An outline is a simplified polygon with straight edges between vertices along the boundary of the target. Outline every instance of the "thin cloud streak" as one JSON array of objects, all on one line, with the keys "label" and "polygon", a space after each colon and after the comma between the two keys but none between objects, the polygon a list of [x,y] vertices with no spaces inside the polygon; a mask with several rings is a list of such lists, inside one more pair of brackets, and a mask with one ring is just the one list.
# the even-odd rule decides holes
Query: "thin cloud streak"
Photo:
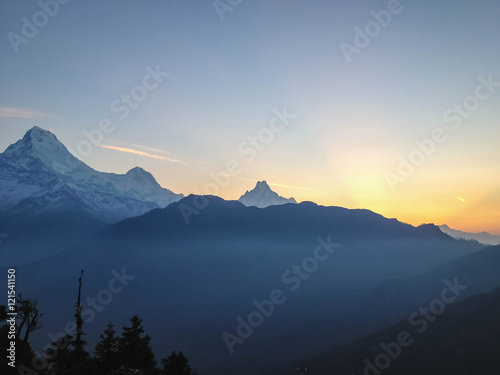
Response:
[{"label": "thin cloud streak", "polygon": [[115,146],[107,145],[101,145],[102,148],[104,148],[122,152],[130,153],[135,154],[146,157],[177,163],[185,164],[187,164],[182,161],[175,159],[153,154],[129,148]]},{"label": "thin cloud streak", "polygon": [[47,116],[54,117],[35,110],[23,108],[8,107],[4,107],[0,106],[0,118],[22,118],[31,119],[45,117]]},{"label": "thin cloud streak", "polygon": [[172,152],[164,150],[148,147],[139,145],[131,144],[129,145],[131,146],[155,152],[167,154],[172,154]]},{"label": "thin cloud streak", "polygon": [[143,149],[144,150],[152,151],[154,152],[158,152],[162,154],[172,155],[172,152],[164,150],[161,150],[157,148],[148,147],[134,144],[135,143],[131,143],[114,140],[108,139],[108,141],[110,141],[113,143],[120,143],[129,146]]}]

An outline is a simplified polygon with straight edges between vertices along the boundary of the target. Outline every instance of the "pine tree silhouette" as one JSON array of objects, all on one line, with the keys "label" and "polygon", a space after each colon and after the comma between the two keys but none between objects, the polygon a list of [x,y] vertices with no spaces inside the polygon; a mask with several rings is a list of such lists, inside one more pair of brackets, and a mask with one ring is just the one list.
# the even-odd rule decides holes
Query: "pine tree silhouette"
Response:
[{"label": "pine tree silhouette", "polygon": [[190,367],[188,363],[188,360],[182,352],[177,353],[172,351],[172,354],[166,358],[162,358],[162,366],[163,366],[162,370],[163,374],[170,375],[193,375]]},{"label": "pine tree silhouette", "polygon": [[153,375],[156,371],[156,361],[150,343],[150,337],[144,334],[144,329],[142,326],[142,320],[135,315],[130,318],[131,326],[129,327],[124,326],[123,328],[122,336],[119,340],[118,350],[121,363],[133,369],[142,370],[144,375]]},{"label": "pine tree silhouette", "polygon": [[76,311],[75,315],[77,328],[76,332],[76,336],[74,342],[73,341],[74,350],[75,366],[78,366],[80,362],[85,358],[85,352],[82,346],[86,343],[82,340],[81,336],[84,335],[82,328],[83,324],[83,320],[81,314],[83,306],[81,303],[81,293],[83,273],[83,269],[82,268],[81,273],[79,280],[79,286],[77,302],[75,305],[76,307]]},{"label": "pine tree silhouette", "polygon": [[104,332],[100,336],[100,340],[97,344],[95,348],[94,361],[95,359],[96,374],[101,375],[106,375],[115,369],[119,368],[118,353],[118,346],[119,340],[117,336],[112,323],[110,322],[107,326]]}]

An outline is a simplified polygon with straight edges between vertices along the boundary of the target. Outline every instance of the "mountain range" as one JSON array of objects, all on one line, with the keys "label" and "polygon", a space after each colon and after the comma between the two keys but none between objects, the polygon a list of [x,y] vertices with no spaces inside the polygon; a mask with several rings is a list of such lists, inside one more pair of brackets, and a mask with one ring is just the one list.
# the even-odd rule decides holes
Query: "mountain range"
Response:
[{"label": "mountain range", "polygon": [[[178,207],[192,205],[197,196],[190,195],[162,209],[155,209],[141,216],[130,218],[109,226],[61,253],[17,267],[20,278],[18,288],[26,295],[36,296],[40,301],[40,309],[52,319],[45,321],[36,345],[44,345],[47,333],[61,330],[60,324],[73,316],[74,285],[67,284],[85,268],[84,297],[94,298],[108,284],[113,271],[122,271],[134,278],[129,285],[84,328],[90,345],[110,320],[120,327],[133,312],[144,318],[145,328],[155,331],[152,344],[161,354],[180,349],[192,359],[193,366],[206,374],[227,373],[250,374],[271,369],[279,362],[285,363],[310,352],[314,353],[383,328],[400,319],[430,292],[424,281],[399,289],[406,279],[418,276],[465,256],[474,256],[482,247],[476,242],[455,240],[432,225],[414,227],[366,210],[351,210],[339,207],[325,207],[309,202],[271,206],[261,209],[211,196],[204,197],[210,203],[187,225]],[[275,308],[275,312],[231,353],[222,336],[226,332],[235,335],[240,317],[245,320],[256,308],[254,303],[267,300],[274,289],[282,290],[287,302]],[[321,242],[340,244],[327,260],[315,262],[315,250]],[[410,290],[418,299],[397,298],[393,303],[389,297]],[[474,289],[480,292],[495,282],[489,277]]]},{"label": "mountain range", "polygon": [[116,222],[124,218],[140,215],[155,208],[164,207],[173,202],[180,200],[183,196],[161,187],[150,173],[138,167],[132,169],[123,175],[99,172],[91,168],[73,156],[53,133],[35,126],[27,132],[22,139],[8,147],[0,156],[0,211],[6,214],[27,214],[31,215],[46,214],[61,211],[78,211],[85,212],[105,222]]},{"label": "mountain range", "polygon": [[[35,127],[0,155],[0,227],[7,228],[8,236],[2,239],[0,267],[16,267],[17,288],[25,297],[39,299],[39,308],[44,314],[44,326],[33,334],[33,345],[38,351],[46,345],[52,333],[61,332],[74,317],[74,300],[80,270],[85,269],[82,296],[86,310],[92,309],[93,317],[84,323],[88,350],[92,350],[99,335],[111,320],[119,328],[135,313],[142,318],[147,332],[152,332],[152,345],[161,357],[178,349],[187,354],[194,368],[206,375],[224,373],[245,374],[295,371],[296,360],[303,360],[315,364],[327,374],[339,369],[359,371],[340,360],[329,362],[328,358],[352,349],[349,342],[360,342],[360,353],[369,346],[359,341],[391,326],[439,296],[445,280],[457,280],[468,287],[458,300],[493,291],[500,286],[500,248],[483,246],[480,242],[455,239],[431,223],[415,227],[367,210],[318,205],[284,198],[273,192],[264,180],[235,202],[212,196],[183,196],[161,187],[148,172],[136,167],[124,175],[97,172],[72,156],[51,132]],[[268,310],[262,322],[230,349],[224,334],[239,335],[241,322],[250,319],[254,311],[271,299],[276,290],[282,292],[283,302]],[[187,224],[181,207],[196,207],[195,201],[208,202]],[[124,287],[105,302],[102,297],[119,274]]]},{"label": "mountain range", "polygon": [[[184,196],[161,187],[150,173],[139,167],[133,168],[123,175],[96,171],[73,156],[53,133],[35,126],[26,133],[22,139],[11,145],[0,156],[0,214],[35,215],[65,211],[84,212],[104,222],[113,223],[128,217],[138,216],[156,208],[163,208],[172,203],[178,201]],[[272,205],[297,202],[292,198],[286,199],[271,190],[267,182],[258,182],[253,191],[247,191],[239,200],[247,206],[266,207]]]},{"label": "mountain range", "polygon": [[500,236],[494,235],[484,231],[483,232],[475,233],[465,232],[453,229],[446,225],[439,225],[440,230],[454,238],[460,239],[475,240],[481,243],[489,245],[496,245],[500,244]]},{"label": "mountain range", "polygon": [[[95,170],[73,156],[53,133],[35,126],[26,133],[23,138],[8,147],[0,156],[0,232],[8,239],[2,242],[2,248],[12,255],[4,260],[14,264],[37,260],[57,253],[80,242],[82,238],[86,238],[95,234],[107,225],[118,222],[126,218],[138,216],[157,208],[163,208],[185,196],[160,186],[150,173],[139,167],[132,168],[126,174],[104,173]],[[244,195],[252,199],[243,199],[244,204],[264,206],[289,202],[270,189],[266,182],[258,182],[256,188]],[[45,249],[40,253],[39,248]]]}]

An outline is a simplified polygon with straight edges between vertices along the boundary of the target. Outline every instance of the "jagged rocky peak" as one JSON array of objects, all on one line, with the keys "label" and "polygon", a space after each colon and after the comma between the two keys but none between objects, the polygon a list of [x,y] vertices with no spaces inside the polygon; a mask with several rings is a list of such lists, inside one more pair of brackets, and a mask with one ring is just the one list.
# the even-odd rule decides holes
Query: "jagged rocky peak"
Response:
[{"label": "jagged rocky peak", "polygon": [[254,189],[250,191],[246,191],[245,194],[240,197],[238,200],[246,206],[253,206],[263,208],[274,205],[279,205],[289,203],[297,203],[293,197],[289,198],[285,198],[280,196],[275,192],[273,191],[265,180],[261,181],[258,181]]}]

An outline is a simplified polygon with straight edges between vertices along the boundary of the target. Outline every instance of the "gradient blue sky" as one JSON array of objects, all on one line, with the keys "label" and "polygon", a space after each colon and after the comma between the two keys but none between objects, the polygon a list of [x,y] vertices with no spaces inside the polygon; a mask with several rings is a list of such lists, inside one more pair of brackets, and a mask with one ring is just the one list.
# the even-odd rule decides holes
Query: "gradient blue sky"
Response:
[{"label": "gradient blue sky", "polygon": [[[487,0],[401,1],[402,11],[348,64],[339,46],[342,42],[353,44],[355,26],[362,28],[374,18],[369,13],[387,8],[388,1],[244,1],[221,21],[211,1],[70,1],[26,44],[21,44],[16,54],[8,38],[8,32],[21,34],[22,16],[30,19],[42,8],[33,0],[4,0],[0,14],[0,151],[18,139],[35,124],[51,131],[72,150],[85,138],[81,131],[97,128],[101,119],[111,118],[116,127],[90,155],[78,157],[97,170],[122,173],[137,165],[153,173],[162,186],[185,194],[202,190],[211,179],[208,173],[223,170],[229,160],[237,160],[243,169],[218,195],[235,200],[258,180],[267,180],[279,194],[322,204],[368,209],[414,224],[432,222],[470,231],[488,230],[500,235],[500,146],[500,89],[494,92],[454,131],[443,119],[443,113],[475,92],[479,75],[500,80],[500,2]],[[385,178],[386,171],[397,173],[399,155],[407,158],[415,148],[415,140],[429,138],[435,128],[443,128],[448,138],[406,179],[391,189]],[[141,83],[148,66],[158,66],[171,74],[123,121],[110,108],[111,103]],[[298,116],[251,161],[237,151],[239,144],[269,125],[274,109],[284,109]],[[149,155],[126,152],[122,149],[142,151]]]}]

